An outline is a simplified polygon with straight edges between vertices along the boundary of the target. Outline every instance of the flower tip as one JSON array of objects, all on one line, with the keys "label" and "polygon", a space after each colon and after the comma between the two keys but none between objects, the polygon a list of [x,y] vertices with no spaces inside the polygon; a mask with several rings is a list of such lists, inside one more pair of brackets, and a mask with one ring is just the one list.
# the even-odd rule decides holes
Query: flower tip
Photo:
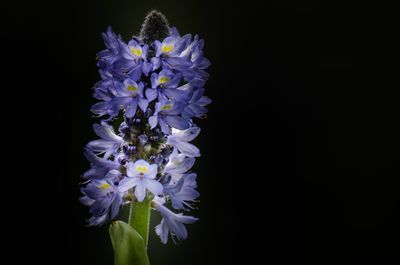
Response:
[{"label": "flower tip", "polygon": [[169,27],[168,22],[165,16],[160,12],[156,10],[151,10],[146,16],[141,29],[140,36],[141,40],[149,44],[155,41],[156,40],[162,40],[169,35]]}]

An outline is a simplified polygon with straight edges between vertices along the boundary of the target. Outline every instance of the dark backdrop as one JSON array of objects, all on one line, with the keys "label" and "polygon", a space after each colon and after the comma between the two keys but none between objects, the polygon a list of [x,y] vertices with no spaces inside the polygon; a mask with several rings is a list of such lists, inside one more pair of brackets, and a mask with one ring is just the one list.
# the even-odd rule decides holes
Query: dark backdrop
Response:
[{"label": "dark backdrop", "polygon": [[[112,264],[112,251],[106,228],[85,228],[88,211],[78,203],[80,175],[89,167],[83,156],[83,146],[95,137],[90,126],[96,121],[88,110],[95,101],[91,97],[91,87],[98,79],[95,55],[103,46],[100,33],[110,25],[127,40],[132,34],[137,34],[145,13],[154,8],[160,10],[181,33],[198,33],[205,41],[205,53],[212,63],[206,94],[213,99],[207,119],[199,122],[203,132],[195,142],[201,149],[202,155],[195,165],[201,194],[200,209],[195,213],[201,218],[198,223],[188,226],[189,238],[175,246],[170,242],[166,247],[153,235],[150,242],[149,253],[152,264],[231,264],[239,260],[246,264],[399,264],[400,217],[398,183],[398,98],[393,96],[398,88],[399,53],[398,16],[394,7],[370,1],[360,3],[313,1],[250,1],[221,3],[217,1],[57,1],[16,5],[15,13],[3,8],[5,22],[1,36],[6,72],[2,72],[9,85],[4,82],[4,91],[13,93],[13,97],[3,96],[4,107],[11,103],[13,111],[21,111],[19,118],[11,117],[11,128],[21,147],[11,148],[19,155],[10,157],[17,165],[14,177],[22,183],[17,186],[33,196],[17,196],[27,206],[34,233],[28,248],[38,247],[42,260],[55,264]],[[49,235],[49,239],[40,244],[43,234]]]}]

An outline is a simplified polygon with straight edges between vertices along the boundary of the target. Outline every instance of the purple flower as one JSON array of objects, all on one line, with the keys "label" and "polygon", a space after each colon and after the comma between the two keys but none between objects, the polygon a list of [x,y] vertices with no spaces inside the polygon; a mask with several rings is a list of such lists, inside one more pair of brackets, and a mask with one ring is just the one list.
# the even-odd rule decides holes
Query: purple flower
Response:
[{"label": "purple flower", "polygon": [[97,56],[101,62],[108,63],[114,61],[116,57],[119,53],[120,48],[119,43],[120,37],[115,34],[110,26],[108,26],[106,32],[102,34],[103,40],[106,47],[106,49],[98,53],[97,52]]},{"label": "purple flower", "polygon": [[195,173],[191,173],[183,176],[177,183],[173,185],[169,185],[164,188],[164,192],[168,194],[172,204],[173,208],[178,210],[183,209],[187,210],[188,208],[192,209],[192,207],[189,203],[194,201],[198,198],[200,194],[196,191],[197,185],[196,179],[197,175]]},{"label": "purple flower", "polygon": [[[99,72],[101,79],[94,87],[93,96],[99,101],[91,107],[91,111],[103,120],[92,127],[99,138],[87,143],[85,155],[90,163],[90,169],[83,174],[87,181],[81,189],[83,195],[80,199],[83,204],[89,207],[91,216],[88,225],[100,225],[116,217],[121,206],[135,198],[140,203],[146,198],[153,199],[152,206],[162,214],[162,221],[155,229],[163,243],[167,243],[169,234],[174,239],[184,239],[188,236],[185,224],[196,222],[197,218],[173,212],[164,205],[165,201],[171,202],[171,207],[177,210],[189,211],[199,195],[197,189],[196,174],[191,172],[196,157],[200,156],[200,150],[190,142],[200,133],[200,128],[196,127],[192,119],[205,117],[207,111],[206,107],[212,101],[204,95],[204,85],[209,76],[205,69],[211,64],[204,56],[203,50],[204,42],[196,34],[193,38],[190,34],[181,36],[175,28],[169,28],[166,24],[162,27],[158,24],[154,27],[148,25],[142,29],[140,37],[132,37],[127,43],[109,27],[102,35],[106,49],[97,54]],[[145,21],[166,21],[163,16],[154,12]],[[154,31],[158,31],[155,36],[144,36]],[[116,134],[112,124],[120,130]],[[105,122],[113,119],[113,123]]]},{"label": "purple flower", "polygon": [[118,190],[113,184],[112,182],[105,180],[91,180],[85,187],[81,188],[81,192],[85,195],[80,198],[81,203],[85,205],[90,207],[90,212],[92,216],[88,221],[90,225],[95,226],[100,225],[109,220],[115,218],[119,211],[120,206],[123,204],[122,195]]},{"label": "purple flower", "polygon": [[101,125],[97,124],[93,124],[93,130],[95,131],[96,135],[100,137],[101,139],[91,141],[87,145],[87,149],[88,149],[97,154],[104,154],[103,158],[106,159],[108,158],[118,150],[120,146],[124,143],[123,138],[115,134],[113,127],[109,125],[105,122],[102,122]]},{"label": "purple flower", "polygon": [[157,73],[153,73],[150,78],[152,87],[146,90],[146,97],[150,102],[157,98],[158,95],[165,97],[171,100],[175,100],[177,101],[184,102],[189,100],[189,95],[186,91],[178,89],[177,88],[181,79],[181,74],[175,74],[170,70],[165,69]]},{"label": "purple flower", "polygon": [[138,41],[134,39],[131,39],[128,44],[126,44],[122,42],[120,43],[122,54],[123,57],[128,60],[137,60],[137,61],[141,60],[145,60],[147,59],[148,45],[142,45],[144,46],[139,45]]},{"label": "purple flower", "polygon": [[184,107],[184,103],[171,100],[162,99],[156,103],[155,107],[155,111],[153,116],[149,117],[149,124],[151,129],[155,128],[159,124],[161,129],[163,133],[167,134],[167,135],[171,133],[171,128],[181,129],[185,129],[189,128],[190,124],[190,120],[188,118],[184,118],[180,115]]},{"label": "purple flower", "polygon": [[210,66],[209,60],[204,57],[203,48],[205,42],[196,35],[192,42],[190,33],[182,37],[181,37],[176,29],[172,27],[170,36],[163,40],[163,42],[156,41],[154,45],[156,52],[156,57],[152,58],[153,66],[153,70],[157,69],[161,66],[175,70],[181,73],[185,81],[193,81],[194,78],[198,86],[202,88],[209,75],[203,70]]},{"label": "purple flower", "polygon": [[154,43],[155,50],[156,54],[157,57],[161,56],[176,57],[185,49],[186,40],[185,38],[181,38],[178,34],[174,36],[170,36],[166,38],[161,42],[157,40]]},{"label": "purple flower", "polygon": [[[142,72],[147,76],[152,67],[151,63],[147,62],[147,58],[148,50],[149,48],[147,44],[141,45],[139,44],[138,40],[134,38],[134,39],[130,40],[128,44],[123,43],[125,42],[120,42],[121,50],[122,57],[128,61],[128,65],[131,61],[131,65],[140,65],[141,67]],[[133,61],[135,64],[132,63]]]},{"label": "purple flower", "polygon": [[159,211],[163,217],[160,224],[156,226],[156,233],[160,238],[163,243],[166,244],[168,240],[168,234],[171,234],[171,237],[174,241],[174,236],[179,240],[183,240],[187,238],[187,230],[184,224],[191,224],[197,221],[199,219],[191,216],[185,216],[181,213],[177,214],[173,212],[164,206],[162,204],[159,200],[155,199],[157,200],[153,200],[153,205],[155,209]]},{"label": "purple flower", "polygon": [[143,112],[147,111],[146,110],[148,105],[148,101],[143,96],[143,83],[137,83],[130,78],[124,80],[123,84],[119,83],[117,94],[118,98],[119,97],[125,98],[121,104],[121,108],[125,108],[125,114],[127,118],[134,118],[138,105]]},{"label": "purple flower", "polygon": [[118,97],[118,91],[121,86],[121,82],[117,80],[111,79],[107,79],[109,80],[104,80],[98,83],[97,84],[94,89],[94,97],[103,101],[96,103],[91,107],[91,111],[99,116],[109,115],[109,119],[113,118],[113,117],[117,116],[120,110],[121,106],[123,106],[128,99],[125,97]]},{"label": "purple flower", "polygon": [[88,149],[85,153],[86,159],[90,162],[91,166],[89,170],[84,173],[84,177],[90,179],[103,179],[109,171],[120,168],[119,167],[119,165],[118,161],[113,161],[98,157],[94,153],[89,150]]},{"label": "purple flower", "polygon": [[189,54],[189,50],[193,47],[190,45],[191,39],[190,33],[182,37],[181,38],[178,32],[175,28],[173,28],[169,37],[165,38],[162,42],[156,40],[153,45],[157,56],[151,59],[153,67],[153,71],[158,69],[160,67],[173,69],[181,72],[185,80],[188,80],[194,74],[191,71],[192,62],[190,61]]},{"label": "purple flower", "polygon": [[120,56],[113,63],[111,67],[113,77],[119,80],[123,80],[127,78],[129,78],[135,81],[139,80],[141,76],[143,71],[142,67],[142,63],[135,60],[130,60]]},{"label": "purple flower", "polygon": [[119,111],[124,108],[126,117],[130,118],[134,117],[138,106],[144,113],[146,110],[148,105],[148,101],[144,98],[143,91],[143,83],[138,83],[129,78],[128,78],[121,82],[115,80],[112,82],[103,82],[99,89],[101,89],[108,92],[108,94],[103,93],[99,95],[106,95],[103,102],[99,102],[92,106],[92,112],[99,115],[99,116],[108,115],[112,118],[118,115]]},{"label": "purple flower", "polygon": [[204,92],[204,88],[201,88],[194,91],[190,100],[185,107],[182,113],[182,116],[189,118],[197,117],[198,118],[203,118],[208,110],[204,107],[211,103],[211,99],[205,96],[203,96]]},{"label": "purple flower", "polygon": [[178,74],[174,74],[172,71],[165,69],[159,72],[159,74],[155,73],[154,72],[151,76],[151,80],[152,88],[162,87],[163,88],[176,88],[178,85],[181,78],[182,77]]},{"label": "purple flower", "polygon": [[204,57],[203,46],[204,46],[204,42],[201,38],[199,41],[196,41],[196,37],[192,44],[192,48],[190,51],[190,60],[193,64],[192,63],[192,68],[196,68],[202,70],[208,68],[210,65],[211,64],[209,60]]},{"label": "purple flower", "polygon": [[172,134],[168,136],[167,143],[177,148],[180,153],[188,157],[199,157],[200,155],[200,151],[197,147],[192,144],[188,143],[189,142],[196,138],[197,136],[200,132],[200,128],[198,127],[194,127],[184,130],[175,130],[177,129],[172,130]]},{"label": "purple flower", "polygon": [[142,159],[133,163],[131,162],[127,164],[127,177],[121,180],[119,187],[119,191],[123,192],[127,191],[135,186],[135,190],[134,194],[139,202],[143,201],[146,196],[146,190],[148,190],[155,195],[161,195],[163,191],[163,186],[155,178],[157,174],[157,165],[155,164],[150,165],[149,163]]},{"label": "purple flower", "polygon": [[187,157],[183,154],[179,154],[177,148],[174,148],[172,153],[170,154],[168,162],[165,166],[164,169],[163,173],[171,176],[171,180],[173,184],[180,180],[184,173],[191,169],[194,164],[196,158],[192,157]]}]

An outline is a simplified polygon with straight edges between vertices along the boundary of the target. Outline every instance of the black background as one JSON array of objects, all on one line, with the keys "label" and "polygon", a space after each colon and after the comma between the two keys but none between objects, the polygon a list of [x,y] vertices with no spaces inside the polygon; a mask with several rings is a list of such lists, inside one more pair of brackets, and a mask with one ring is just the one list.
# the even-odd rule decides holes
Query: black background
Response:
[{"label": "black background", "polygon": [[5,131],[11,133],[3,141],[10,146],[6,155],[15,166],[5,162],[5,184],[12,196],[5,196],[5,205],[11,206],[12,214],[6,217],[7,227],[13,231],[10,244],[26,255],[13,255],[16,260],[39,255],[42,262],[76,264],[112,264],[112,252],[106,228],[86,228],[87,209],[78,203],[80,175],[89,167],[83,156],[83,146],[95,137],[90,126],[95,121],[88,109],[93,102],[90,87],[99,79],[95,65],[95,55],[103,46],[100,34],[109,24],[126,39],[138,33],[142,19],[149,10],[157,8],[183,33],[197,33],[205,39],[205,54],[212,62],[210,79],[206,86],[207,95],[213,99],[207,119],[199,122],[203,132],[195,142],[201,149],[202,155],[194,169],[198,174],[201,199],[197,213],[201,221],[189,227],[189,239],[175,246],[171,243],[165,247],[153,236],[148,250],[152,264],[230,264],[239,260],[244,264],[399,264],[400,214],[398,184],[398,99],[395,94],[399,88],[398,74],[399,50],[398,17],[395,7],[376,1],[365,1],[361,3],[313,1],[253,1],[218,3],[214,1],[94,1],[19,3],[13,8],[4,7],[1,11],[3,20],[0,39],[3,47],[2,96]]}]

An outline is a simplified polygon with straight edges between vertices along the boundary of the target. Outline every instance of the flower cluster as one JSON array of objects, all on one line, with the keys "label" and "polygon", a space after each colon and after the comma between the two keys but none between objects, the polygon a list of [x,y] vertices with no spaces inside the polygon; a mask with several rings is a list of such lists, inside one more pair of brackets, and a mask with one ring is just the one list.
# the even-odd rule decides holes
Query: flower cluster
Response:
[{"label": "flower cluster", "polygon": [[[184,239],[188,236],[184,224],[194,223],[198,218],[181,214],[185,211],[190,211],[199,194],[196,190],[196,174],[190,171],[196,158],[200,156],[200,150],[190,143],[201,131],[193,122],[193,118],[202,118],[208,110],[204,107],[212,101],[204,95],[204,85],[208,77],[206,69],[211,63],[203,56],[203,40],[196,36],[187,35],[181,36],[175,28],[170,28],[168,37],[147,44],[139,37],[133,37],[127,44],[109,27],[103,36],[106,49],[98,53],[98,64],[101,80],[94,86],[94,97],[100,101],[92,106],[91,111],[102,119],[100,123],[92,126],[99,139],[87,143],[85,154],[91,165],[90,169],[83,174],[87,181],[81,189],[83,196],[80,201],[89,207],[91,216],[89,225],[97,226],[115,218],[121,206],[133,200],[137,201],[152,200],[151,206],[163,216],[162,221],[155,229],[163,244],[167,242],[169,233],[173,238]],[[111,124],[119,123],[118,133]],[[168,209],[168,204],[174,210]]]}]

